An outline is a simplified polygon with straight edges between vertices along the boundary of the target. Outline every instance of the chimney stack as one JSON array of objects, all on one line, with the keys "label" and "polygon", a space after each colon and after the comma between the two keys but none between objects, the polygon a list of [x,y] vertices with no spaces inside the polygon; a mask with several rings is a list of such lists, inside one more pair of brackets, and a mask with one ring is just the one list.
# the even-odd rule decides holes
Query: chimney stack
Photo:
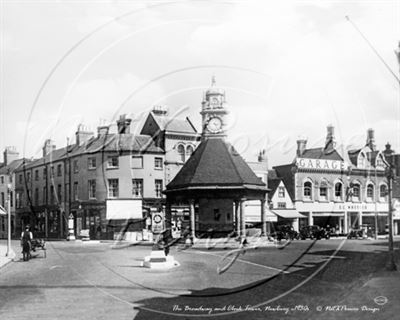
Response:
[{"label": "chimney stack", "polygon": [[98,126],[97,129],[98,136],[103,136],[109,133],[109,126],[107,125],[100,125],[102,126]]},{"label": "chimney stack", "polygon": [[367,131],[367,138],[366,145],[369,146],[372,151],[375,151],[376,149],[376,147],[374,135],[374,130],[371,128],[370,127]]},{"label": "chimney stack", "polygon": [[126,114],[123,114],[122,116],[121,114],[119,120],[117,120],[118,133],[121,134],[129,134],[130,132],[130,125],[132,120],[128,118],[126,118]]},{"label": "chimney stack", "polygon": [[260,151],[258,157],[258,162],[266,162],[267,160],[265,149],[261,150]]},{"label": "chimney stack", "polygon": [[91,138],[93,137],[93,132],[90,132],[87,127],[86,128],[83,124],[79,124],[77,130],[76,134],[75,132],[76,138],[76,144],[79,146],[83,145],[85,143]]},{"label": "chimney stack", "polygon": [[330,123],[327,127],[327,134],[325,144],[325,148],[326,150],[329,146],[330,149],[334,149],[336,143],[335,141],[334,126],[331,124]]},{"label": "chimney stack", "polygon": [[303,138],[297,140],[297,157],[301,157],[304,153],[304,152],[306,149],[307,139]]},{"label": "chimney stack", "polygon": [[3,154],[4,158],[4,165],[8,165],[13,161],[18,159],[19,155],[19,154],[17,151],[15,146],[7,146],[5,149]]},{"label": "chimney stack", "polygon": [[265,149],[261,149],[258,156],[258,162],[263,163],[263,166],[262,166],[264,170],[263,175],[262,181],[267,184],[268,178],[268,160],[267,158]]},{"label": "chimney stack", "polygon": [[43,150],[43,158],[52,152],[56,149],[56,145],[53,143],[55,142],[50,139],[46,139],[42,150]]}]

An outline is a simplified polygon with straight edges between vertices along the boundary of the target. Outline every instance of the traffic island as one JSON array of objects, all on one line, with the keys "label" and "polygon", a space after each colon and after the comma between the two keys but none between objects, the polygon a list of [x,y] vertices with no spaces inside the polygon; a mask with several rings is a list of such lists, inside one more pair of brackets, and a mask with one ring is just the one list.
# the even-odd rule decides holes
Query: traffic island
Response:
[{"label": "traffic island", "polygon": [[145,257],[144,260],[141,265],[146,268],[155,269],[159,269],[157,270],[163,269],[165,270],[180,266],[179,262],[176,261],[173,256],[167,256],[164,251],[165,250],[153,250],[150,255]]}]

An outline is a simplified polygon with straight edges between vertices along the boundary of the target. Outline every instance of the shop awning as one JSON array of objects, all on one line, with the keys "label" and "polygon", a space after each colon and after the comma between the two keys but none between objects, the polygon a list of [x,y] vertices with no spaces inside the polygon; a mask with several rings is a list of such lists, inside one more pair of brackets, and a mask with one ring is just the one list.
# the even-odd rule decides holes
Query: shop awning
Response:
[{"label": "shop awning", "polygon": [[282,218],[289,219],[301,218],[305,218],[307,217],[301,214],[297,211],[293,209],[277,209],[272,211],[274,213]]},{"label": "shop awning", "polygon": [[[245,222],[256,223],[261,223],[261,215],[260,213],[256,215],[249,215],[246,211]],[[266,209],[265,216],[266,222],[277,222],[277,216],[270,211],[267,211]]]},{"label": "shop awning", "polygon": [[0,215],[6,215],[7,213],[4,208],[0,205]]},{"label": "shop awning", "polygon": [[[260,206],[259,201],[248,201],[247,203],[246,201],[245,212],[245,221],[248,222],[254,223],[261,222],[261,210]],[[270,211],[267,205],[265,207],[265,217],[267,222],[277,222],[277,217],[274,213]]]}]

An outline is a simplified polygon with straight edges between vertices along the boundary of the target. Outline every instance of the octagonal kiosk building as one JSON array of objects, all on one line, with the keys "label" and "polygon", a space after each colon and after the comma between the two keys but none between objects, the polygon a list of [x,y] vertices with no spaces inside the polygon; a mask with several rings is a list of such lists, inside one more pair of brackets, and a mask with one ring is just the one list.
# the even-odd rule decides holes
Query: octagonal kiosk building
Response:
[{"label": "octagonal kiosk building", "polygon": [[224,236],[235,230],[242,237],[246,237],[245,216],[245,200],[259,200],[262,229],[262,234],[266,235],[266,214],[265,205],[268,189],[265,183],[255,174],[233,146],[226,141],[226,119],[227,111],[224,91],[216,87],[214,78],[211,87],[205,92],[202,104],[202,141],[189,159],[170,183],[166,187],[166,220],[168,229],[171,219],[171,206],[177,204],[188,205],[190,214],[190,232],[193,239],[212,230],[213,236]]}]

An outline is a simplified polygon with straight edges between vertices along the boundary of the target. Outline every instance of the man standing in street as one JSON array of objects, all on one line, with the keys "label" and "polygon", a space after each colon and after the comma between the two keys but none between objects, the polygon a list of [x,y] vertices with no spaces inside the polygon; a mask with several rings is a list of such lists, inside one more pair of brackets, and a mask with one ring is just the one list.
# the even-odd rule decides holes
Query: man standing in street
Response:
[{"label": "man standing in street", "polygon": [[32,232],[29,231],[29,224],[21,234],[21,243],[23,256],[23,260],[25,261],[29,260],[30,256],[31,244],[31,242],[33,238]]}]

